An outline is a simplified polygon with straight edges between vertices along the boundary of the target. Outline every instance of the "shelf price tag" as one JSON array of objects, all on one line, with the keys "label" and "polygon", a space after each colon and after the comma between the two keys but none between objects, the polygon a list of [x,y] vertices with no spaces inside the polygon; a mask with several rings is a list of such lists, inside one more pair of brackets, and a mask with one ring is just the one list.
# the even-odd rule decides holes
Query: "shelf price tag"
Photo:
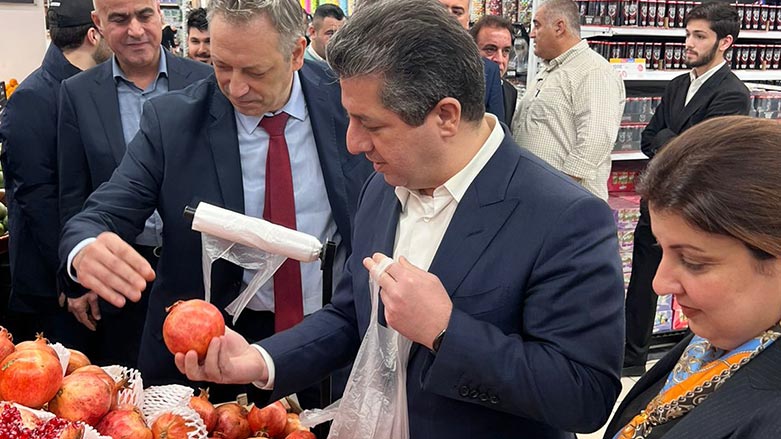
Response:
[{"label": "shelf price tag", "polygon": [[643,58],[612,58],[609,60],[612,67],[618,72],[622,79],[640,79],[645,77],[646,70],[645,59]]}]

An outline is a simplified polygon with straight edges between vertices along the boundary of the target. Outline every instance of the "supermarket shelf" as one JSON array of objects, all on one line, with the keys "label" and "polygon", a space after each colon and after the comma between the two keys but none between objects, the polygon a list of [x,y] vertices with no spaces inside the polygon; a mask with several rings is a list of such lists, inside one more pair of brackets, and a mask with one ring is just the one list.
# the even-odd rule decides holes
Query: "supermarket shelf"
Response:
[{"label": "supermarket shelf", "polygon": [[645,154],[640,151],[615,151],[611,153],[611,157],[612,161],[642,160],[646,160],[649,158]]},{"label": "supermarket shelf", "polygon": [[[625,80],[640,81],[668,81],[684,73],[686,73],[690,70],[666,70],[662,71],[654,70],[646,70],[636,74],[628,71],[624,77]],[[732,70],[742,81],[760,81],[781,80],[781,70]]]},{"label": "supermarket shelf", "polygon": [[[685,29],[681,28],[674,28],[670,29],[658,27],[623,27],[601,26],[585,25],[581,27],[581,38],[623,36],[644,36],[667,37],[678,37],[683,38],[685,35]],[[750,39],[773,40],[781,40],[781,31],[741,30],[738,39],[738,44],[742,40]]]}]

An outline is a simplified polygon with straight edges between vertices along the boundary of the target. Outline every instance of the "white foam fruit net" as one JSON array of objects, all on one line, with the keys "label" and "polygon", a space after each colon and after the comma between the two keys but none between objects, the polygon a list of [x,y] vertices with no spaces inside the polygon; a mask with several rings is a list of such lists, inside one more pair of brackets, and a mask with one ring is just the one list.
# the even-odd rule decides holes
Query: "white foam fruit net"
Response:
[{"label": "white foam fruit net", "polygon": [[63,376],[65,375],[69,362],[70,355],[70,351],[66,348],[60,343],[55,343],[53,344],[49,344],[47,345],[56,351],[56,352],[63,370]]},{"label": "white foam fruit net", "polygon": [[127,385],[118,391],[118,405],[129,404],[140,408],[143,406],[144,398],[143,380],[139,371],[135,369],[116,365],[108,366],[101,368],[105,371],[117,382],[119,382],[126,378],[128,380]]},{"label": "white foam fruit net", "polygon": [[207,435],[206,427],[203,421],[196,411],[189,407],[189,402],[192,395],[193,397],[193,389],[180,385],[167,385],[163,386],[156,386],[150,387],[144,391],[142,411],[150,427],[158,417],[165,413],[172,413],[180,416],[185,420],[185,424],[191,429],[188,433],[188,439],[205,439]]}]

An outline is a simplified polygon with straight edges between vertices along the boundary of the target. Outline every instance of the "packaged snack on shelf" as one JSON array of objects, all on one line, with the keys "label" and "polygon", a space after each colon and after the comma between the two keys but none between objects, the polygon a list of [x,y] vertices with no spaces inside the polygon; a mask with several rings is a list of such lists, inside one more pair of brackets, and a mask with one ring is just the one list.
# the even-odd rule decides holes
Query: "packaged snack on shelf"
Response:
[{"label": "packaged snack on shelf", "polygon": [[655,314],[653,333],[657,334],[659,333],[668,332],[672,330],[672,313],[671,309],[666,311],[657,311]]},{"label": "packaged snack on shelf", "polygon": [[688,323],[688,319],[681,310],[673,310],[673,314],[672,329],[675,330],[682,330],[687,329],[689,325]]}]

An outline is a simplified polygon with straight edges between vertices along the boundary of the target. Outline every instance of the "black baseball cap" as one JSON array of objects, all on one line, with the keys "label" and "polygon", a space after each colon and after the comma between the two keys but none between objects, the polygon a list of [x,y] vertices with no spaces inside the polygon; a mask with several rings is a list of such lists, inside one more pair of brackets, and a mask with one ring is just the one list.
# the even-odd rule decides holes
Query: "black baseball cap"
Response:
[{"label": "black baseball cap", "polygon": [[92,24],[91,13],[94,8],[92,0],[52,0],[50,4],[48,12],[49,24],[60,28],[86,25]]}]

